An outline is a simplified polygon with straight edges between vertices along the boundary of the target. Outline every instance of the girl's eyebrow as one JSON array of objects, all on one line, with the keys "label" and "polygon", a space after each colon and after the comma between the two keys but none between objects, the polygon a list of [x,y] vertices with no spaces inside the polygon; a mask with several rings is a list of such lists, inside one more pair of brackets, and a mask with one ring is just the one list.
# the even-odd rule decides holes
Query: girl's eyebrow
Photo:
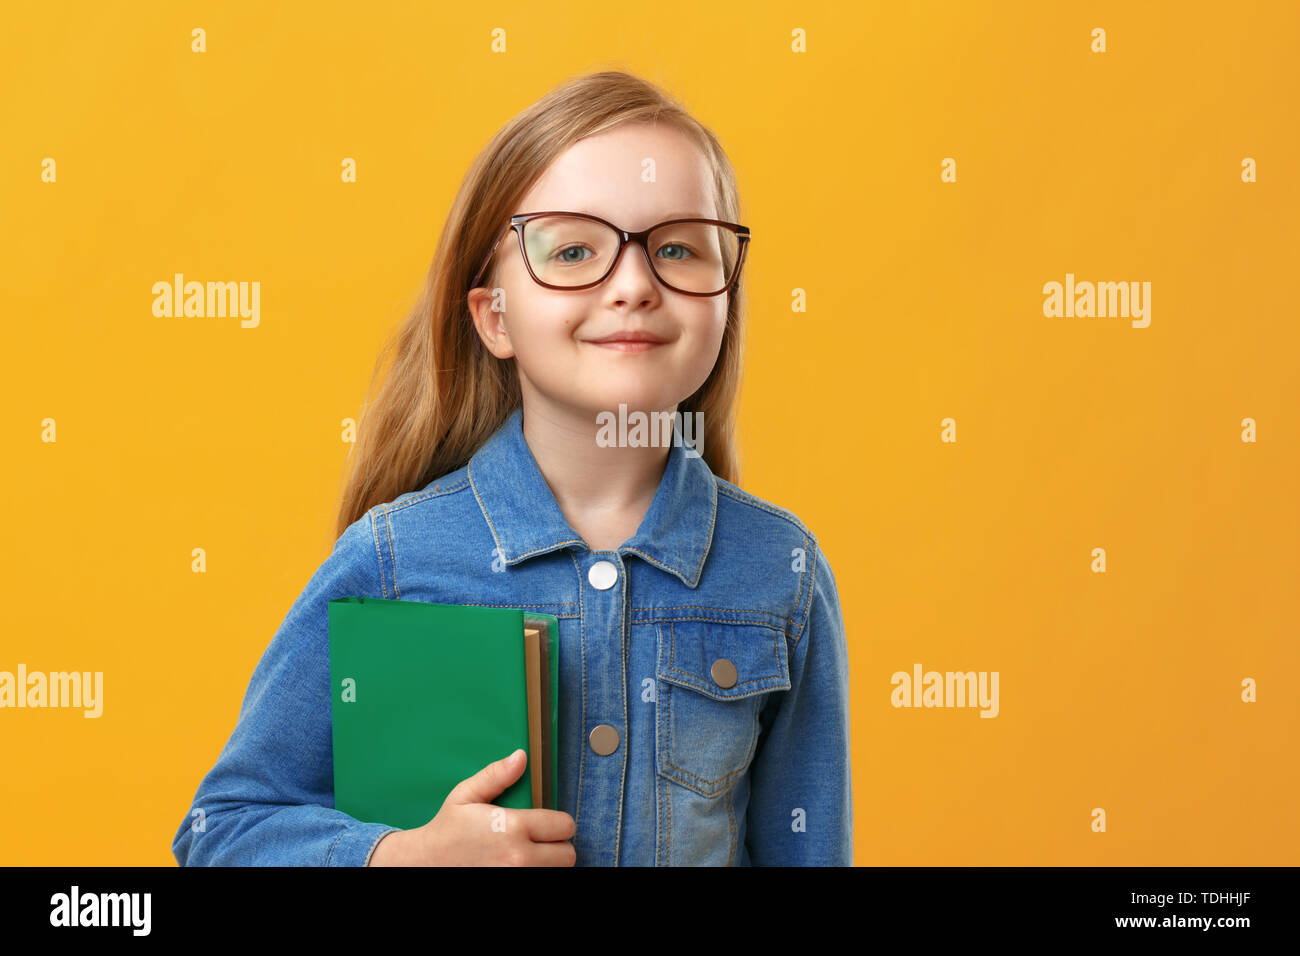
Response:
[{"label": "girl's eyebrow", "polygon": [[[702,215],[695,211],[677,211],[661,215],[659,218],[654,220],[654,224],[674,219],[685,218],[711,218]],[[599,217],[611,222],[615,221],[611,217],[600,212],[588,209],[573,209],[569,211],[582,213]]]}]

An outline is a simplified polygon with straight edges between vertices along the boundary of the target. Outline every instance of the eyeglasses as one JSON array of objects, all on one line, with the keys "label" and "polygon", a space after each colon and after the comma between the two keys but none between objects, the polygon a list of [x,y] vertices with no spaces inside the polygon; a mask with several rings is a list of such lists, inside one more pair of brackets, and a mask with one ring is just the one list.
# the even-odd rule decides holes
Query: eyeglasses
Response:
[{"label": "eyeglasses", "polygon": [[640,245],[657,280],[673,291],[696,296],[716,296],[730,289],[738,278],[750,238],[750,230],[742,225],[713,219],[685,218],[665,221],[640,232],[628,232],[596,216],[581,213],[550,211],[513,215],[466,290],[475,288],[500,244],[510,231],[517,233],[522,257],[533,280],[543,287],[560,290],[575,290],[596,287],[612,273],[628,242]]}]

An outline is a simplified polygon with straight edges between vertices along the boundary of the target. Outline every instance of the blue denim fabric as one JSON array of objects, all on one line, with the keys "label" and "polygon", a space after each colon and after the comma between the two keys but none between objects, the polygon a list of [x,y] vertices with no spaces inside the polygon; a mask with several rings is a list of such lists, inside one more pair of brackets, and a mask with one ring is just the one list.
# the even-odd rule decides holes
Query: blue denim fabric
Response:
[{"label": "blue denim fabric", "polygon": [[[255,669],[231,737],[201,785],[171,847],[180,865],[364,865],[389,826],[355,819],[333,808],[327,601],[349,595],[521,608],[555,615],[560,620],[559,805],[575,819],[577,865],[852,865],[852,822],[847,645],[836,581],[816,538],[794,515],[715,477],[703,459],[674,443],[657,494],[635,535],[615,551],[592,551],[568,524],[524,440],[520,408],[463,468],[374,508],[347,529],[290,610]],[[609,756],[594,752],[588,734],[602,723],[617,729],[619,745]],[[611,562],[618,575],[607,589],[595,588],[587,573],[597,562]],[[735,665],[736,683],[714,681],[712,665],[721,658]]]}]

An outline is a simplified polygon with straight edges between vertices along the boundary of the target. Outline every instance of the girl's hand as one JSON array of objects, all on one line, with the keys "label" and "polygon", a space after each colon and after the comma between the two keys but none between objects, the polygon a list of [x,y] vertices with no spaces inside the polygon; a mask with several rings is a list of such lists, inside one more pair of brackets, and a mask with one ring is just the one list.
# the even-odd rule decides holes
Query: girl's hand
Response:
[{"label": "girl's hand", "polygon": [[526,764],[526,753],[519,749],[511,756],[495,761],[455,786],[433,819],[419,828],[393,831],[382,838],[371,853],[369,866],[444,866],[467,865],[574,866],[577,854],[570,841],[575,831],[575,822],[569,814],[557,810],[500,808],[490,802],[520,777]]}]

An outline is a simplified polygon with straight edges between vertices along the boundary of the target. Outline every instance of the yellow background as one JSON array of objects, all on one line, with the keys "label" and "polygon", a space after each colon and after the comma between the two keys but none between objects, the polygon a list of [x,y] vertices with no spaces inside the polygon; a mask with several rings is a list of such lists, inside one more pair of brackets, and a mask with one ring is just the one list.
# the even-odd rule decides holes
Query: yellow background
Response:
[{"label": "yellow background", "polygon": [[[313,3],[36,3],[10,9],[0,45],[0,304],[4,318],[4,611],[0,669],[104,671],[104,716],[57,709],[0,711],[0,864],[163,864],[196,789],[230,734],[253,667],[293,601],[331,547],[347,417],[356,417],[381,339],[414,300],[451,199],[473,157],[505,121],[569,75],[622,67],[660,83],[717,132],[737,168],[753,244],[747,265],[748,359],[742,414],[743,487],[798,514],[819,536],[838,578],[850,643],[857,864],[1300,864],[1297,812],[1300,340],[1297,311],[1300,4],[1281,2],[626,5],[586,1],[561,4]],[[242,329],[237,318],[154,318],[151,285],[178,272],[200,281],[261,281],[261,327]],[[1126,319],[1044,318],[1042,285],[1070,272],[1080,281],[1151,281],[1151,327],[1134,330]],[[891,707],[891,673],[924,668],[1000,672],[1000,713]],[[340,183],[342,158],[357,158],[359,183]],[[191,28],[207,30],[207,53],[191,53]],[[943,157],[957,160],[957,183],[939,181]],[[1258,161],[1258,183],[1240,181],[1245,156]],[[57,160],[57,184],[41,183],[43,158]],[[207,573],[191,572],[193,547],[207,549]],[[1241,442],[1244,417],[1258,422],[1258,443]],[[1107,832],[1091,831],[1091,808],[1107,810]],[[1091,572],[1094,547],[1107,549],[1107,573]],[[1258,681],[1258,703],[1240,700],[1245,677]],[[57,420],[57,444],[40,441],[45,417]],[[939,441],[945,417],[957,421],[957,443]],[[490,52],[494,27],[506,29],[507,52]],[[792,29],[807,31],[807,53],[791,52]],[[1090,51],[1094,27],[1107,30],[1107,52]],[[791,312],[794,288],[807,290],[808,312]]]}]

